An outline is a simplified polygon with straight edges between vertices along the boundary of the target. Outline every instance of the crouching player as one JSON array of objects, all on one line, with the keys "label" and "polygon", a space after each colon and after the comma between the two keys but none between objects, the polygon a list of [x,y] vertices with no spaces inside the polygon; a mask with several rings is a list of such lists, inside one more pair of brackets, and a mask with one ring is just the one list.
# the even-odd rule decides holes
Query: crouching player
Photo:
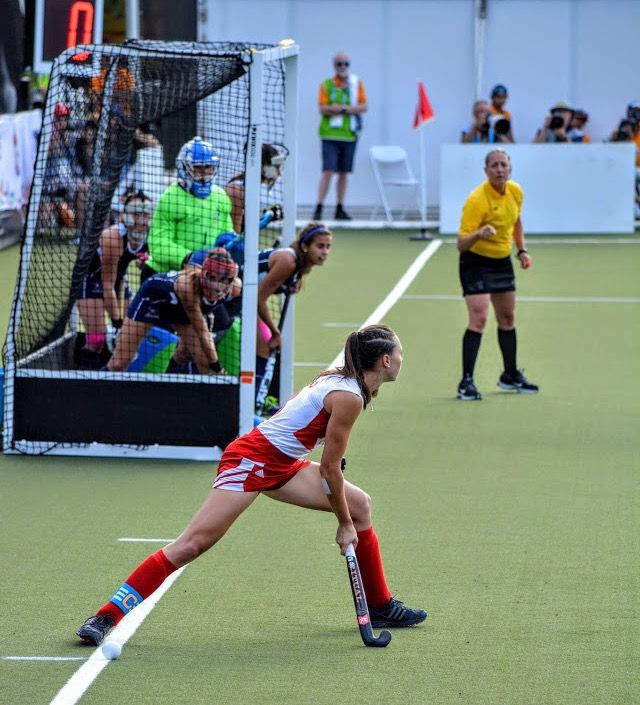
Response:
[{"label": "crouching player", "polygon": [[223,372],[210,331],[207,318],[220,301],[242,285],[237,277],[239,267],[224,248],[215,248],[209,251],[201,266],[188,266],[180,271],[153,275],[144,282],[131,303],[113,354],[107,366],[108,371],[121,371],[126,369],[135,355],[142,340],[152,326],[157,325],[175,330],[181,340],[173,358],[180,363],[192,362],[201,374],[218,373]]},{"label": "crouching player", "polygon": [[85,329],[85,345],[79,352],[80,367],[99,367],[98,361],[106,343],[105,310],[115,331],[123,326],[124,309],[131,297],[126,275],[129,264],[134,260],[141,268],[148,257],[147,237],[153,209],[152,200],[141,191],[130,195],[125,201],[122,222],[106,228],[101,234],[98,248],[89,266],[89,270],[83,281],[77,307]]},{"label": "crouching player", "polygon": [[[354,423],[384,382],[396,381],[403,361],[401,343],[392,329],[382,325],[374,325],[350,334],[345,345],[343,366],[325,371],[295,396],[275,415],[229,445],[223,453],[213,486],[203,504],[186,528],[175,541],[146,558],[125,581],[112,598],[81,626],[77,634],[85,644],[100,645],[109,630],[132,609],[156,590],[171,573],[194,560],[217,543],[240,515],[262,493],[273,499],[305,508],[333,512],[338,522],[336,541],[343,555],[352,543],[358,558],[373,627],[407,627],[425,621],[425,610],[410,608],[392,597],[386,580],[377,536],[372,525],[371,499],[363,490],[343,479],[341,464]],[[306,459],[309,452],[324,444],[320,464]]]}]

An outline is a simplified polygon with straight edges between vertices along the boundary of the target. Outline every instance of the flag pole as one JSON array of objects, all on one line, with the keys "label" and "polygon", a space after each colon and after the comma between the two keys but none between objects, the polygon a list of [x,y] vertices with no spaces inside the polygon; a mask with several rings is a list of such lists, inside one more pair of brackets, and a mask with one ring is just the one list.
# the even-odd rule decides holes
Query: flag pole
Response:
[{"label": "flag pole", "polygon": [[419,135],[419,153],[420,175],[420,234],[410,236],[409,239],[413,241],[419,241],[432,240],[433,236],[427,232],[427,195],[426,172],[426,156],[424,130],[425,122],[420,122],[417,128]]}]

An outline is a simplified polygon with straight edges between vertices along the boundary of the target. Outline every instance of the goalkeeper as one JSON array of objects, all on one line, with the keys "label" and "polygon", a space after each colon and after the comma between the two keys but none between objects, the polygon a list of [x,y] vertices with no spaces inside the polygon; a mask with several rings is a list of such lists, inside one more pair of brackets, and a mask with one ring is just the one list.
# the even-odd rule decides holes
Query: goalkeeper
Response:
[{"label": "goalkeeper", "polygon": [[211,144],[200,137],[195,137],[181,147],[176,160],[178,182],[169,186],[160,198],[154,214],[148,238],[149,258],[141,273],[142,282],[154,274],[180,270],[189,254],[198,250],[213,247],[219,234],[232,231],[231,202],[225,190],[213,184],[213,180],[221,158]]}]

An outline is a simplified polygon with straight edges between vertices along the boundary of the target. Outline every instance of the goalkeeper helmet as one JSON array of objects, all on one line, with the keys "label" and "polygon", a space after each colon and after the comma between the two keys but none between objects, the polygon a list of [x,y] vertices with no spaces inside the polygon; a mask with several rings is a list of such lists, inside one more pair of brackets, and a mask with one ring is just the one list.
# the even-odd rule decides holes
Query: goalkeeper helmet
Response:
[{"label": "goalkeeper helmet", "polygon": [[204,199],[210,195],[214,176],[220,161],[219,153],[213,148],[212,144],[199,137],[195,137],[181,147],[176,160],[176,166],[179,185],[194,196]]}]

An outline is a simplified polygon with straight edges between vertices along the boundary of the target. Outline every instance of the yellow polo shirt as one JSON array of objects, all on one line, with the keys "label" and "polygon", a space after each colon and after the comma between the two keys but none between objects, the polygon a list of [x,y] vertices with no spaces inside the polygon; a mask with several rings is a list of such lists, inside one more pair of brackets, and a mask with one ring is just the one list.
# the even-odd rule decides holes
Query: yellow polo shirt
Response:
[{"label": "yellow polo shirt", "polygon": [[523,199],[523,191],[519,184],[510,180],[506,184],[505,194],[501,195],[486,181],[471,192],[464,204],[459,232],[463,236],[469,235],[488,224],[494,227],[497,233],[488,240],[480,239],[469,248],[470,251],[483,256],[494,258],[503,258],[510,255],[512,247],[514,226],[520,216]]}]

